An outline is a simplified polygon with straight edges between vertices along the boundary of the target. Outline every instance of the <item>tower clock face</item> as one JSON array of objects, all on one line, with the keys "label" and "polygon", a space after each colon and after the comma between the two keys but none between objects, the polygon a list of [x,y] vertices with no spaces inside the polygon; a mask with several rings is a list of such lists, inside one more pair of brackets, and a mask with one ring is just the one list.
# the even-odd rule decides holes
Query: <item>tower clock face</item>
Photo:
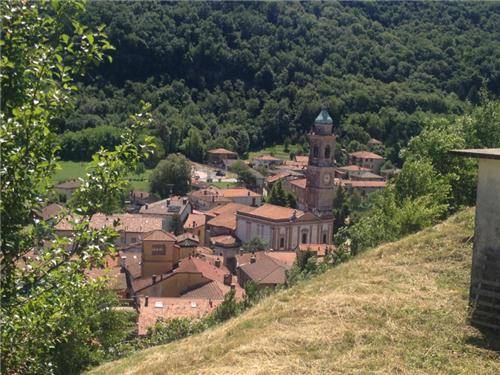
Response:
[{"label": "tower clock face", "polygon": [[323,175],[323,181],[325,184],[329,184],[331,180],[331,175],[328,173],[327,173]]}]

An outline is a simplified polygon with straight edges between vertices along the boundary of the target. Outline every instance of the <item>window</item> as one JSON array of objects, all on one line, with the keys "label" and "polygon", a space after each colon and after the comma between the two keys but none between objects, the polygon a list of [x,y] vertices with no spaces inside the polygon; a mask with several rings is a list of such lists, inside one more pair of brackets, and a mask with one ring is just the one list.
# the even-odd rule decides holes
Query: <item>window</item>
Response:
[{"label": "window", "polygon": [[280,237],[280,249],[284,248],[285,244],[285,240],[284,237]]},{"label": "window", "polygon": [[317,158],[319,155],[319,151],[318,146],[314,146],[313,151],[313,157]]},{"label": "window", "polygon": [[307,238],[308,238],[307,232],[303,232],[302,235],[302,241],[300,241],[304,244],[308,243],[307,242]]},{"label": "window", "polygon": [[325,159],[329,159],[330,157],[330,146],[326,146],[325,149],[324,155]]},{"label": "window", "polygon": [[323,233],[323,241],[322,241],[325,245],[327,242],[327,234],[325,233]]},{"label": "window", "polygon": [[132,237],[131,239],[131,243],[133,243],[137,242],[137,238],[136,237]]},{"label": "window", "polygon": [[152,248],[152,255],[164,255],[166,254],[165,245],[153,245]]}]

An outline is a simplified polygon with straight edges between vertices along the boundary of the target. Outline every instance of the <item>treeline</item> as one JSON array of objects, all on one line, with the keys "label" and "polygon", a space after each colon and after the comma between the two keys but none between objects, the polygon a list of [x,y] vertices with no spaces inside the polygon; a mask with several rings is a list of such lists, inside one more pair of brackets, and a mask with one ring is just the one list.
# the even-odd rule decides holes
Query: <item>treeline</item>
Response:
[{"label": "treeline", "polygon": [[[90,2],[86,14],[87,22],[96,25],[103,23],[116,50],[111,63],[101,64],[82,85],[75,109],[57,121],[59,133],[103,126],[126,127],[128,115],[138,110],[140,99],[153,105],[153,122],[148,132],[156,138],[159,161],[166,153],[181,152],[196,160],[201,160],[209,147],[226,147],[245,155],[246,151],[285,141],[304,142],[302,137],[321,108],[326,107],[334,119],[343,146],[349,150],[361,149],[372,136],[385,142],[386,157],[400,164],[399,150],[421,131],[421,123],[428,114],[460,114],[479,99],[478,91],[483,86],[496,97],[500,92],[500,15],[498,3],[461,3],[413,2],[355,3],[202,2],[190,3],[158,2]],[[88,153],[69,152],[63,158],[78,160]]]}]

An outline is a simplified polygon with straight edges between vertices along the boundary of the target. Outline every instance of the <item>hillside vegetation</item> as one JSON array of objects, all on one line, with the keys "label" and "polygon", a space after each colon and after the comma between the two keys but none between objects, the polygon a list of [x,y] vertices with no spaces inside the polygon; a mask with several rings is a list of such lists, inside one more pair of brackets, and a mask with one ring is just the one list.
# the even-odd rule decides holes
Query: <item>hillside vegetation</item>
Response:
[{"label": "hillside vegetation", "polygon": [[61,137],[61,157],[65,160],[87,160],[100,145],[111,147],[119,142],[119,131],[128,125],[128,115],[139,111],[141,99],[152,104],[154,120],[149,132],[156,137],[158,148],[157,159],[149,161],[152,166],[166,154],[180,151],[198,162],[208,147],[225,147],[243,153],[290,140],[304,144],[304,135],[322,106],[327,108],[332,116],[344,146],[351,150],[361,149],[372,136],[385,142],[387,158],[399,163],[398,152],[411,137],[419,133],[424,119],[435,114],[461,114],[469,108],[468,101],[476,105],[480,100],[479,90],[484,86],[496,99],[500,93],[500,5],[495,2],[454,3],[426,2],[175,2],[131,1],[95,2],[89,3],[84,21],[90,25],[105,25],[111,43],[115,48],[112,62],[100,64],[83,82],[75,109],[62,116],[57,124]]},{"label": "hillside vegetation", "polygon": [[320,276],[269,297],[247,312],[219,327],[177,342],[143,351],[122,360],[106,364],[92,371],[93,374],[192,373],[200,374],[297,373],[426,373],[498,374],[500,357],[491,347],[491,343],[466,323],[473,226],[473,211],[466,209],[443,223],[398,241],[375,248]]}]

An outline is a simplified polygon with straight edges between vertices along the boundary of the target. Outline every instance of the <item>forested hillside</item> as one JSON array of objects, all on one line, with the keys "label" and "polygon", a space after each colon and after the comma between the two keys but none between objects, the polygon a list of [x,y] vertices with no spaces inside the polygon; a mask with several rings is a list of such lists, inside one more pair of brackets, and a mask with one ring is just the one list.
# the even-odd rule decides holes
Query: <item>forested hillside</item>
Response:
[{"label": "forested hillside", "polygon": [[303,142],[302,136],[321,107],[326,107],[333,116],[344,147],[353,150],[363,148],[371,136],[385,142],[387,157],[399,163],[399,151],[411,137],[419,133],[423,119],[432,114],[459,114],[479,101],[482,86],[496,99],[500,93],[500,4],[495,2],[479,3],[360,3],[318,3],[205,2],[201,3],[116,2],[89,2],[85,22],[96,25],[105,24],[110,41],[115,47],[112,62],[99,65],[82,85],[75,108],[56,122],[61,134],[61,158],[74,160],[87,159],[100,145],[111,146],[119,142],[120,129],[126,126],[129,115],[139,109],[141,99],[152,103],[154,121],[149,132],[155,136],[160,151],[151,165],[168,153],[180,151],[195,159],[207,148],[222,146],[242,153],[289,139],[293,142]]}]

